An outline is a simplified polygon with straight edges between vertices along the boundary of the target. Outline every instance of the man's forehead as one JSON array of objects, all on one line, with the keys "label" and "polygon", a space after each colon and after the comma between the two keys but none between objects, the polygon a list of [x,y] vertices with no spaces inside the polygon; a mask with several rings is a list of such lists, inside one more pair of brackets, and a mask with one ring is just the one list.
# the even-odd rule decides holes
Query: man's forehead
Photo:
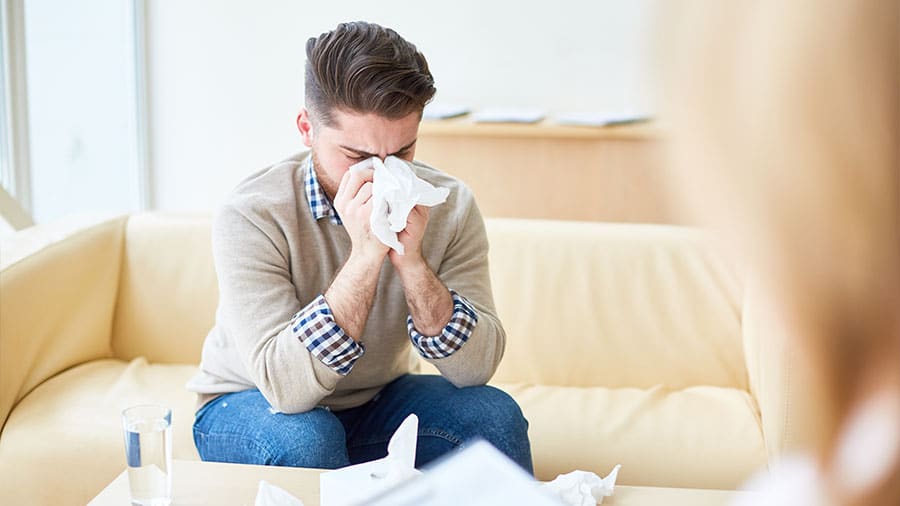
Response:
[{"label": "man's forehead", "polygon": [[329,136],[339,147],[361,155],[397,154],[412,148],[417,140],[419,120],[418,114],[396,119],[391,119],[372,114],[355,114],[336,111],[331,126],[325,126],[330,132]]},{"label": "man's forehead", "polygon": [[[354,145],[353,143],[339,143],[339,146],[344,149],[363,156],[379,156],[380,151],[369,146]],[[413,138],[413,140],[394,149],[389,149],[388,156],[402,153],[408,150],[414,146],[418,138]]]}]

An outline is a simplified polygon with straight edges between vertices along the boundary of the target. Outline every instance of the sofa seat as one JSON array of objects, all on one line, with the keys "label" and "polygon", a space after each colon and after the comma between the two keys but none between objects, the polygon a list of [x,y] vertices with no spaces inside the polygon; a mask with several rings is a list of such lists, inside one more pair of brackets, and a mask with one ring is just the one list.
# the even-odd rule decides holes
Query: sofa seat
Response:
[{"label": "sofa seat", "polygon": [[[179,459],[199,459],[192,440],[191,428],[196,399],[195,395],[185,390],[183,385],[196,370],[196,365],[162,364],[148,364],[144,358],[138,358],[129,362],[116,359],[95,360],[69,369],[45,381],[22,399],[7,421],[0,442],[0,473],[5,483],[15,484],[8,491],[4,489],[4,504],[58,504],[61,497],[69,504],[85,503],[125,468],[121,416],[121,411],[131,405],[143,403],[165,404],[173,409],[173,455]],[[57,475],[67,469],[79,480],[48,480],[47,476]],[[35,473],[43,467],[47,472]]]},{"label": "sofa seat", "polygon": [[[516,398],[529,421],[535,461],[543,462],[536,478],[549,481],[558,474],[571,471],[572,460],[591,470],[609,470],[617,463],[630,470],[631,484],[654,483],[659,480],[684,488],[704,487],[711,481],[724,486],[739,486],[734,477],[748,474],[766,463],[766,453],[754,400],[743,390],[700,386],[680,390],[624,388],[593,388],[514,384],[494,384]],[[22,400],[7,422],[0,448],[0,463],[19,463],[13,466],[0,465],[2,474],[28,492],[20,501],[52,502],[52,498],[76,494],[87,499],[113,479],[124,466],[119,412],[127,406],[139,403],[162,403],[173,408],[173,455],[179,459],[198,460],[191,433],[196,398],[182,386],[196,372],[196,365],[150,364],[140,357],[129,362],[116,359],[96,360],[70,369],[44,382]],[[83,477],[76,492],[70,485],[46,481],[44,476],[27,471],[50,461],[55,466],[77,468]],[[34,497],[33,491],[40,491],[42,497]]]},{"label": "sofa seat", "polygon": [[[571,470],[571,461],[577,461],[589,469],[607,470],[619,463],[630,470],[631,484],[653,483],[660,479],[679,487],[703,487],[710,482],[737,487],[734,477],[745,475],[765,464],[766,454],[755,403],[745,390],[699,386],[680,390],[624,388],[593,388],[514,384],[495,384],[518,400],[528,420],[535,459],[543,463],[536,478],[546,480]],[[149,364],[142,357],[128,362],[115,359],[96,360],[67,370],[43,383],[21,401],[4,428],[4,437],[0,445],[0,462],[22,463],[0,471],[25,491],[39,490],[46,497],[22,496],[22,503],[37,499],[42,502],[74,493],[70,485],[58,490],[60,484],[46,481],[42,475],[27,472],[28,468],[52,461],[55,466],[77,468],[86,479],[79,481],[78,495],[89,498],[121,472],[124,465],[119,412],[127,406],[139,403],[161,403],[173,407],[173,452],[176,459],[199,459],[190,434],[196,398],[182,387],[197,369],[195,365]],[[718,475],[710,475],[710,469],[717,469]]]},{"label": "sofa seat", "polygon": [[673,391],[659,386],[647,389],[633,388],[573,387],[514,384],[495,384],[518,400],[530,425],[529,431],[534,461],[543,463],[536,473],[538,479],[551,480],[559,474],[571,471],[573,461],[584,469],[605,474],[617,463],[629,470],[629,485],[652,485],[662,482],[669,486],[689,488],[707,488],[713,482],[717,488],[737,488],[741,483],[740,479],[765,465],[767,456],[756,403],[746,391],[730,388],[698,386]]}]

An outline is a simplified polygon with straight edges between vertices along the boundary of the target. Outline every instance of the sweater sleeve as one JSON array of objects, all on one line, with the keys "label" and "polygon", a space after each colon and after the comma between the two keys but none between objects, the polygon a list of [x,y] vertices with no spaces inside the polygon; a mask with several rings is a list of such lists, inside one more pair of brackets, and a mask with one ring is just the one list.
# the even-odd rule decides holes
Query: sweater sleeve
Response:
[{"label": "sweater sleeve", "polygon": [[252,381],[275,410],[286,413],[296,413],[310,410],[333,392],[338,382],[349,369],[342,371],[327,362],[328,357],[322,354],[316,355],[308,337],[299,324],[304,314],[322,314],[314,308],[320,301],[299,301],[291,277],[287,239],[272,219],[267,219],[265,210],[257,210],[243,202],[232,202],[222,207],[213,224],[213,252],[219,285],[219,303],[216,326],[231,337]]},{"label": "sweater sleeve", "polygon": [[440,358],[425,358],[437,367],[441,374],[458,387],[482,385],[488,382],[496,370],[503,355],[506,335],[495,309],[490,281],[488,259],[489,244],[483,219],[471,193],[463,186],[461,194],[463,213],[437,274],[440,280],[458,296],[454,301],[461,300],[466,302],[466,309],[474,309],[475,320],[467,337],[455,351]]}]

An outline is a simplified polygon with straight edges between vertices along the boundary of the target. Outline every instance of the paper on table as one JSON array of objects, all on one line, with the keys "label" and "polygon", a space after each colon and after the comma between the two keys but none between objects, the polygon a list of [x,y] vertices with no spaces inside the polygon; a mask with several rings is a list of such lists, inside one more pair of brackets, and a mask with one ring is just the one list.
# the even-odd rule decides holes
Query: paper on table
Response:
[{"label": "paper on table", "polygon": [[418,427],[418,417],[414,414],[410,414],[392,436],[388,444],[388,455],[381,459],[326,472],[320,475],[320,488],[321,506],[347,506],[365,503],[368,499],[398,484],[422,473],[414,468]]},{"label": "paper on table", "polygon": [[508,457],[484,440],[471,442],[431,463],[424,470],[424,474],[383,492],[379,496],[365,500],[366,506],[488,506],[505,505],[528,506],[562,506],[560,499],[540,490],[534,478]]},{"label": "paper on table", "polygon": [[416,205],[435,206],[444,202],[449,194],[449,188],[437,188],[416,176],[408,162],[394,156],[389,156],[383,161],[377,157],[373,157],[351,166],[349,171],[357,171],[374,168],[373,191],[372,200],[373,206],[370,222],[371,230],[381,242],[395,250],[400,254],[404,254],[404,247],[397,238],[397,233],[406,228],[408,215]]},{"label": "paper on table", "polygon": [[622,465],[616,465],[604,479],[591,472],[577,470],[569,473],[560,475],[552,481],[541,485],[541,489],[558,497],[571,506],[594,506],[603,502],[603,498],[613,495],[617,474]]},{"label": "paper on table", "polygon": [[263,480],[260,480],[258,491],[254,505],[257,506],[304,506],[303,502],[284,490]]}]

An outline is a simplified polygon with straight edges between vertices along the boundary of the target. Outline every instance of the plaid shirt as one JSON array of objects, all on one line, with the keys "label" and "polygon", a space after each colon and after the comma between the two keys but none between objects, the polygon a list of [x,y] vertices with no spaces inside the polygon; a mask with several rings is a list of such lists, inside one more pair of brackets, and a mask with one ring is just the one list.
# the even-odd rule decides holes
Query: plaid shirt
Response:
[{"label": "plaid shirt", "polygon": [[[354,364],[365,352],[365,346],[347,335],[338,325],[323,295],[319,295],[292,318],[290,325],[293,333],[319,361],[341,375],[348,375]],[[421,356],[427,359],[438,359],[448,357],[463,346],[471,335],[478,319],[477,312],[469,301],[454,291],[450,290],[453,306],[453,313],[450,320],[438,336],[424,336],[415,329],[411,314],[407,316],[408,337]],[[305,183],[305,189],[311,213],[317,220],[328,217],[333,224],[342,225],[341,219],[319,183],[310,156]]]},{"label": "plaid shirt", "polygon": [[319,183],[313,165],[312,156],[309,156],[307,167],[307,176],[305,182],[305,190],[312,215],[317,220],[327,217],[336,225],[342,225],[342,221],[333,206],[330,200]]}]

